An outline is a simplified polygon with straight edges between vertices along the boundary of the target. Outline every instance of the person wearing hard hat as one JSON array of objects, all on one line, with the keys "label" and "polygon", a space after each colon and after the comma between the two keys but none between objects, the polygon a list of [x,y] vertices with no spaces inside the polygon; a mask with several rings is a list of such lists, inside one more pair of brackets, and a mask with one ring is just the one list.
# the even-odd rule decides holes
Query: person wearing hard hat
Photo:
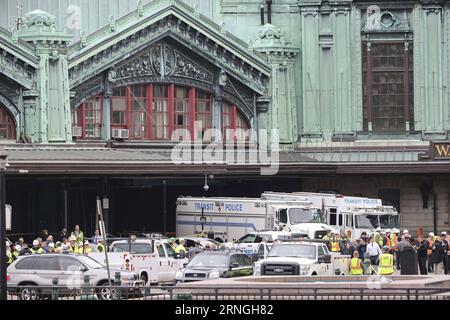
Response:
[{"label": "person wearing hard hat", "polygon": [[96,251],[99,252],[105,252],[106,249],[103,238],[102,236],[99,236],[97,240],[98,240],[98,243],[96,247]]},{"label": "person wearing hard hat", "polygon": [[383,252],[380,258],[379,268],[378,269],[378,274],[381,275],[392,275],[394,272],[394,260],[393,255],[389,254],[389,249],[388,245],[383,247]]},{"label": "person wearing hard hat", "polygon": [[427,269],[428,273],[432,273],[434,272],[432,258],[431,260],[432,250],[433,252],[432,247],[433,247],[435,234],[432,232],[431,231],[428,235],[428,239],[427,240],[428,244],[427,249]]},{"label": "person wearing hard hat", "polygon": [[332,235],[329,241],[330,241],[330,251],[333,252],[341,252],[340,243],[339,231],[337,230],[333,230]]},{"label": "person wearing hard hat", "polygon": [[381,235],[381,228],[379,227],[378,226],[374,232],[373,232],[372,236],[375,242],[380,246],[382,246],[382,240],[383,242]]},{"label": "person wearing hard hat", "polygon": [[62,253],[62,243],[59,241],[58,240],[55,244],[54,252],[57,253]]},{"label": "person wearing hard hat", "polygon": [[84,243],[84,247],[81,253],[84,254],[90,254],[92,252],[92,248],[91,248],[88,240],[87,239]]},{"label": "person wearing hard hat", "polygon": [[68,249],[67,247],[69,253],[78,253],[78,250],[76,242],[77,241],[76,237],[71,236],[70,238],[69,236],[69,244]]},{"label": "person wearing hard hat", "polygon": [[386,229],[384,237],[382,239],[382,243],[381,245],[382,247],[387,246],[390,248],[389,251],[389,253],[393,253],[392,243],[391,236],[391,229]]},{"label": "person wearing hard hat", "polygon": [[33,241],[33,247],[31,249],[32,254],[43,254],[44,252],[44,251],[41,246],[38,240],[37,239]]},{"label": "person wearing hard hat", "polygon": [[55,253],[55,245],[52,241],[50,244],[49,242],[47,249],[47,253]]},{"label": "person wearing hard hat", "polygon": [[14,250],[12,254],[13,254],[13,259],[16,260],[20,255],[20,251],[21,253],[22,247],[18,244],[14,246]]},{"label": "person wearing hard hat", "polygon": [[357,251],[354,251],[353,253],[353,257],[350,262],[349,267],[350,275],[363,275],[363,270],[364,268],[363,263],[359,257],[359,255]]},{"label": "person wearing hard hat", "polygon": [[82,243],[77,243],[76,246],[76,253],[81,254],[83,254],[84,248],[84,244]]}]

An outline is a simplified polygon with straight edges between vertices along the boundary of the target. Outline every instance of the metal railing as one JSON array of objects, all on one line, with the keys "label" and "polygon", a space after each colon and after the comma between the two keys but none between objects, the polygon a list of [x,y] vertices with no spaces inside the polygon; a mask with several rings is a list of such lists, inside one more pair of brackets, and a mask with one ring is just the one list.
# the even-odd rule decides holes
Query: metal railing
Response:
[{"label": "metal railing", "polygon": [[282,287],[284,286],[266,288],[256,287],[250,287],[240,288],[223,286],[219,288],[202,288],[198,286],[159,286],[129,287],[118,285],[90,286],[86,285],[79,288],[70,288],[58,285],[48,286],[26,286],[8,287],[8,299],[15,300],[364,300],[437,300],[446,301],[450,300],[450,288],[437,287],[433,288],[386,288],[380,289],[358,288],[318,288]]}]

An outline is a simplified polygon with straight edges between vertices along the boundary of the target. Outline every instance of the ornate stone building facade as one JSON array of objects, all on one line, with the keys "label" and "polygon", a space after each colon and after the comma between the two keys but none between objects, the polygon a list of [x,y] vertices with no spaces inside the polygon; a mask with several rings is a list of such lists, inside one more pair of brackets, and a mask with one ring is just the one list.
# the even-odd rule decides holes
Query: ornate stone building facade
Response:
[{"label": "ornate stone building facade", "polygon": [[[15,0],[7,0],[6,9],[0,13],[0,136],[10,157],[11,167],[29,173],[25,176],[12,172],[9,177],[12,188],[9,196],[20,216],[33,209],[32,220],[29,224],[16,221],[18,231],[35,229],[48,224],[55,227],[85,219],[86,228],[92,228],[91,208],[78,208],[80,199],[93,199],[97,195],[112,198],[111,228],[117,230],[125,223],[119,212],[127,209],[127,200],[139,202],[131,190],[138,187],[165,193],[169,182],[170,198],[189,191],[207,174],[214,174],[218,195],[249,195],[265,189],[330,191],[379,197],[402,210],[404,227],[415,230],[422,226],[426,231],[450,228],[449,151],[450,118],[448,85],[450,38],[450,2],[435,0],[382,1],[340,0],[215,1],[179,0],[128,1],[95,1],[57,0],[47,0],[37,3]],[[280,153],[280,173],[272,178],[260,177],[252,166],[175,166],[170,164],[170,148],[181,140],[191,140],[204,145],[210,142],[238,142],[244,145],[256,145],[267,138],[248,134],[262,129],[278,131]],[[18,201],[20,192],[26,191],[31,202],[38,201],[41,186],[51,183],[51,191],[42,197],[56,198],[52,205],[26,207]],[[163,205],[164,214],[152,231],[173,230],[173,213]],[[135,221],[143,215],[145,203],[144,199],[136,209]],[[127,223],[127,229],[140,224]],[[93,189],[83,193],[80,188]]]}]

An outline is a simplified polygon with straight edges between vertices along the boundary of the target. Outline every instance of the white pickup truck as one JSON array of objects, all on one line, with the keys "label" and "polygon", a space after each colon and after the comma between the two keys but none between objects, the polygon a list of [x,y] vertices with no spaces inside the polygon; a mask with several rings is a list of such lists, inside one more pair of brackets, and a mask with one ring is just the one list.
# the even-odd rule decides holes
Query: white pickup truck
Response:
[{"label": "white pickup truck", "polygon": [[[110,268],[120,269],[126,271],[132,271],[137,273],[146,285],[153,285],[165,283],[174,283],[176,272],[182,268],[184,264],[188,262],[188,259],[177,259],[174,251],[164,238],[160,240],[146,239],[137,239],[132,241],[122,240],[113,242],[108,253],[108,257]],[[105,253],[90,253],[89,256],[99,262],[105,265],[106,261]]]},{"label": "white pickup truck", "polygon": [[323,275],[339,275],[348,274],[349,262],[350,256],[343,255],[335,253],[330,253],[326,245],[320,242],[314,242],[302,241],[300,242],[287,242],[277,243],[272,246],[266,258],[255,263],[254,272],[254,276],[302,275],[306,276]]}]

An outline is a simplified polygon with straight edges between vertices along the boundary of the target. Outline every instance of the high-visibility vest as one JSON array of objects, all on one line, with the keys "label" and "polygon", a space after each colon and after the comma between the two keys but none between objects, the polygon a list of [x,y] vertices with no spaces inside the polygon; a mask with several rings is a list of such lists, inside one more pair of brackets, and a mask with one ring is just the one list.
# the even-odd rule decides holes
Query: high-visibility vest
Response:
[{"label": "high-visibility vest", "polygon": [[12,251],[7,250],[7,259],[8,257],[7,262],[8,265],[12,264],[13,260],[13,256],[11,252]]},{"label": "high-visibility vest", "polygon": [[428,239],[428,244],[427,255],[431,255],[432,253],[433,241],[432,241]]},{"label": "high-visibility vest", "polygon": [[334,252],[340,252],[340,248],[339,239],[335,237],[330,241],[331,247],[331,251]]},{"label": "high-visibility vest", "polygon": [[74,246],[76,247],[69,246],[68,251],[71,253],[78,253],[78,249],[76,245]]},{"label": "high-visibility vest", "polygon": [[397,251],[398,251],[398,237],[395,235],[391,235],[391,248],[392,246],[394,250]]},{"label": "high-visibility vest", "polygon": [[41,254],[45,251],[41,248],[37,249],[37,250],[34,248],[31,249],[32,254]]},{"label": "high-visibility vest", "polygon": [[71,237],[77,238],[76,239],[76,243],[79,244],[84,242],[84,235],[82,231],[80,231],[79,230],[78,235],[75,231],[71,233]]},{"label": "high-visibility vest", "polygon": [[361,266],[361,260],[358,258],[353,258],[351,259],[350,268],[350,274],[353,275],[361,275],[363,274],[363,270]]},{"label": "high-visibility vest", "polygon": [[180,244],[177,246],[176,247],[174,251],[176,251],[174,252],[178,254],[182,251],[184,251],[186,254],[186,250],[185,247],[181,244]]},{"label": "high-visibility vest", "polygon": [[[390,237],[385,237],[386,239],[386,246],[388,246],[390,251],[392,250],[392,241]],[[383,242],[380,247],[382,248],[384,244]]]},{"label": "high-visibility vest", "polygon": [[105,246],[103,244],[99,243],[96,247],[96,251],[99,252],[104,252],[105,250]]},{"label": "high-visibility vest", "polygon": [[15,258],[13,259],[17,259],[19,257],[20,253],[19,251],[15,251],[12,253]]},{"label": "high-visibility vest", "polygon": [[394,262],[393,255],[392,255],[388,253],[383,253],[381,256],[378,271],[380,275],[390,275],[394,273],[394,266],[393,268]]}]

